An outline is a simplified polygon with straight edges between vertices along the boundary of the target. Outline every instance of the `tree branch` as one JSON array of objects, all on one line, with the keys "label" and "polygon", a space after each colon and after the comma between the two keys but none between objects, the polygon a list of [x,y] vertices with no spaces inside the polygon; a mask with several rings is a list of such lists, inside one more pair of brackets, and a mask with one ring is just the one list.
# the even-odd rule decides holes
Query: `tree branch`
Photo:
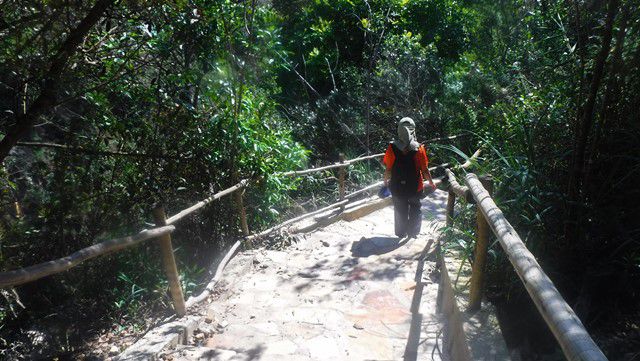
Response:
[{"label": "tree branch", "polygon": [[80,147],[76,147],[60,144],[41,142],[18,142],[14,145],[33,148],[46,148],[59,149],[69,151],[76,153],[81,153],[93,155],[108,156],[117,156],[136,157],[143,158],[166,159],[185,159],[181,157],[176,156],[157,154],[151,154],[132,152],[113,151],[88,149]]},{"label": "tree branch", "polygon": [[69,60],[77,51],[80,45],[93,26],[98,22],[108,7],[113,4],[115,0],[98,0],[78,26],[69,33],[69,35],[51,61],[51,65],[48,70],[43,79],[43,86],[41,92],[27,111],[27,112],[17,117],[15,123],[8,131],[0,143],[0,162],[2,162],[19,139],[26,135],[32,127],[36,120],[44,113],[52,108],[56,101],[56,94],[60,84],[60,79]]}]

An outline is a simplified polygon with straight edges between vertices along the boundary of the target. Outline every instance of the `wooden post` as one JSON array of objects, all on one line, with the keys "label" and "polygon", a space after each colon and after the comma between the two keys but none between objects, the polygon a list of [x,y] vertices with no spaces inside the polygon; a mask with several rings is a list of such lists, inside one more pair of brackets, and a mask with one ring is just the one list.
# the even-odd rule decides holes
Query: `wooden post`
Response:
[{"label": "wooden post", "polygon": [[249,248],[253,248],[253,242],[246,238],[250,235],[246,213],[243,200],[244,188],[238,190],[234,192],[234,197],[239,216],[241,229],[242,233]]},{"label": "wooden post", "polygon": [[19,202],[17,201],[14,202],[15,216],[17,218],[21,218],[23,217],[23,213]]},{"label": "wooden post", "polygon": [[[346,173],[346,169],[347,165],[340,167],[338,172],[339,182],[339,201],[341,201],[345,199],[346,190],[345,183]],[[339,156],[339,159],[341,164],[345,162],[346,158],[344,154],[340,152]],[[344,209],[344,205],[340,207],[342,208],[340,209]]]},{"label": "wooden post", "polygon": [[243,200],[244,189],[241,189],[234,192],[234,196],[237,209],[239,214],[241,230],[245,237],[249,235],[248,221],[247,220],[246,211],[244,207]]},{"label": "wooden post", "polygon": [[[484,273],[486,264],[487,254],[491,230],[479,206],[476,206],[476,221],[477,225],[476,238],[476,245],[475,249],[470,288],[469,310],[478,310],[481,305]],[[479,180],[491,196],[493,183],[491,176],[482,176]]]},{"label": "wooden post", "polygon": [[[166,234],[157,238],[157,242],[160,247],[163,267],[167,277],[176,314],[180,317],[184,316],[186,312],[185,302],[179,279],[179,277],[173,251],[170,234]],[[153,211],[154,220],[157,226],[166,226],[166,216],[164,207],[160,206],[156,206]]]},{"label": "wooden post", "polygon": [[453,191],[449,190],[447,202],[446,215],[446,226],[450,228],[453,224],[453,220],[455,203],[455,194]]}]

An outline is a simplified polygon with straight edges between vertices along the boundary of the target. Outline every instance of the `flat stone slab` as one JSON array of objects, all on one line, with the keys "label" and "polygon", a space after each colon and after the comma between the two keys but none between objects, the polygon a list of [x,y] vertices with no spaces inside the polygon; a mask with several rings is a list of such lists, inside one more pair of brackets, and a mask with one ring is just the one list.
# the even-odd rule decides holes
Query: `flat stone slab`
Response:
[{"label": "flat stone slab", "polygon": [[436,313],[436,302],[438,283],[434,257],[429,257],[434,250],[439,229],[443,226],[447,193],[437,191],[423,201],[424,219],[422,233],[415,239],[401,241],[393,235],[393,208],[387,207],[350,222],[340,221],[300,237],[300,241],[285,251],[259,249],[241,253],[230,262],[221,281],[226,291],[207,307],[214,320],[200,325],[204,335],[191,338],[189,344],[164,352],[159,358],[177,360],[433,360],[448,359],[442,354],[441,323]]}]

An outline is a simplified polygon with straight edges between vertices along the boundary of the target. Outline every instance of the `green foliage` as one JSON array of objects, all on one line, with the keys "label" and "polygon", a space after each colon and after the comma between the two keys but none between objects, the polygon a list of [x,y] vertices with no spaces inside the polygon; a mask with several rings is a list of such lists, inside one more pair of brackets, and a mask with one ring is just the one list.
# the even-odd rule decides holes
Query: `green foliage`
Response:
[{"label": "green foliage", "polygon": [[[67,147],[15,146],[0,170],[0,203],[6,211],[0,219],[0,270],[14,269],[62,256],[101,240],[129,234],[148,226],[153,205],[162,202],[171,214],[245,178],[255,179],[244,197],[252,231],[335,201],[338,193],[335,171],[295,178],[277,176],[278,172],[335,162],[341,152],[353,157],[383,151],[394,136],[396,121],[405,115],[415,118],[419,140],[463,133],[470,136],[452,146],[426,145],[433,164],[467,156],[482,144],[485,152],[472,171],[494,175],[495,199],[566,297],[582,307],[578,311],[588,326],[601,324],[600,309],[633,310],[640,297],[640,252],[637,217],[640,129],[636,118],[640,82],[638,0],[622,0],[615,8],[611,44],[599,84],[594,83],[598,55],[605,41],[607,9],[617,2],[398,0],[308,0],[261,2],[218,0],[117,2],[105,12],[63,67],[54,99],[25,139]],[[17,289],[27,306],[23,311],[12,298],[0,305],[0,338],[19,329],[20,320],[46,316],[49,302],[70,299],[105,311],[117,328],[144,327],[143,318],[171,307],[154,249],[147,245],[110,258],[99,259],[63,274]],[[4,138],[52,80],[44,78],[66,37],[88,12],[93,3],[5,0],[0,18],[0,133]],[[197,292],[206,263],[240,232],[233,202],[226,197],[186,220],[173,236],[185,292]],[[490,248],[491,281],[496,295],[517,296],[523,290],[496,242]],[[462,204],[447,247],[457,248],[472,261],[473,207]],[[379,179],[379,166],[373,161],[350,166],[347,182],[348,192]],[[576,143],[586,141],[584,165],[576,163]],[[590,124],[583,110],[590,97],[595,105]],[[564,230],[578,228],[575,240]],[[570,184],[577,184],[575,195],[568,196]]]},{"label": "green foliage", "polygon": [[[116,281],[108,292],[108,298],[112,300],[112,306],[111,319],[118,332],[132,326],[138,329],[144,329],[148,321],[154,318],[154,314],[161,313],[166,313],[165,309],[171,309],[172,305],[168,284],[157,253],[150,248],[146,248],[142,250],[132,251],[117,257],[116,269],[117,273]],[[184,260],[177,265],[185,300],[200,289],[201,277],[205,270],[185,257],[184,248],[180,247],[175,250],[178,258]]]},{"label": "green foliage", "polygon": [[[283,121],[273,97],[279,90],[276,82],[277,54],[280,50],[278,18],[269,7],[226,1],[200,1],[188,4],[117,3],[91,32],[64,73],[58,105],[32,133],[32,140],[69,146],[68,150],[16,147],[2,168],[1,201],[6,208],[19,201],[25,217],[3,216],[0,232],[0,264],[2,270],[18,268],[61,257],[104,239],[130,234],[147,226],[155,202],[163,202],[170,214],[246,177],[264,178],[266,186],[256,187],[248,201],[261,200],[250,205],[254,230],[274,220],[269,211],[286,201],[281,192],[291,188],[294,181],[268,177],[275,172],[301,167],[306,161],[306,150],[292,138],[291,130]],[[40,291],[26,302],[33,319],[47,314],[45,297],[89,304],[102,295],[104,301],[94,306],[100,314],[111,317],[120,329],[132,324],[144,326],[145,319],[170,306],[157,255],[144,246],[115,257],[116,263],[110,265],[107,259],[96,260],[78,269],[38,282]],[[39,80],[66,33],[88,9],[84,5],[62,6],[8,2],[3,5],[2,24],[9,27],[0,29],[0,74],[1,133],[5,135],[14,117],[33,101],[41,89]],[[203,267],[238,233],[234,208],[226,200],[190,221],[193,225],[176,234],[177,257],[186,296],[199,290]],[[24,31],[17,31],[13,23],[25,19]],[[2,322],[18,322],[12,314]],[[195,256],[202,247],[211,250]],[[105,305],[113,311],[98,311]],[[69,286],[59,288],[60,281]]]},{"label": "green foliage", "polygon": [[388,38],[400,36],[417,39],[422,47],[438,54],[440,58],[446,61],[456,60],[464,50],[467,42],[466,23],[469,19],[462,6],[455,1],[416,1],[394,0],[371,1],[361,0],[342,0],[338,1],[275,1],[274,6],[283,18],[283,35],[285,48],[292,56],[285,73],[281,75],[281,83],[287,84],[283,90],[284,103],[290,103],[301,98],[293,95],[300,90],[310,95],[310,89],[298,81],[299,76],[289,70],[295,67],[320,94],[324,95],[351,84],[350,79],[339,74],[336,70],[353,68],[373,71],[380,57],[380,53]]}]

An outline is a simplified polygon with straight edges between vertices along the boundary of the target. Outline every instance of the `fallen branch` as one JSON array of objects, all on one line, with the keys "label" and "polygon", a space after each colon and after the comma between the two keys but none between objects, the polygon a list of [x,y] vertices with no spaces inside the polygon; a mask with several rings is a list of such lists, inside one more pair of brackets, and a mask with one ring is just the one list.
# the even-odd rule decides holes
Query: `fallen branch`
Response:
[{"label": "fallen branch", "polygon": [[238,249],[242,243],[242,240],[238,240],[232,246],[220,262],[217,267],[214,276],[201,293],[197,296],[193,296],[188,299],[185,305],[187,309],[196,304],[201,302],[207,298],[213,291],[222,276],[224,269],[236,253]]}]

